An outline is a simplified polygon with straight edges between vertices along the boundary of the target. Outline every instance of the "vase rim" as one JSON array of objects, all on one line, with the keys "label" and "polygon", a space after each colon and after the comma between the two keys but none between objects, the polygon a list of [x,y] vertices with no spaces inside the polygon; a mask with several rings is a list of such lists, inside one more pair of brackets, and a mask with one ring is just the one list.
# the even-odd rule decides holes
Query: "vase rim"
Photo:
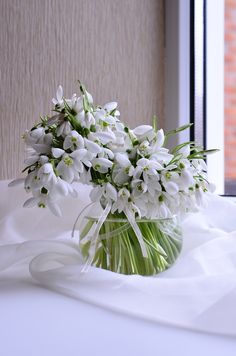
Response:
[{"label": "vase rim", "polygon": [[[146,217],[140,218],[135,218],[135,221],[138,222],[155,222],[166,221],[170,221],[174,219],[176,219],[177,215],[172,215],[171,217],[165,218],[144,218]],[[111,217],[107,217],[106,220],[108,222],[128,222],[128,220],[127,218]],[[85,219],[96,221],[98,221],[100,217],[89,216],[85,216]]]}]

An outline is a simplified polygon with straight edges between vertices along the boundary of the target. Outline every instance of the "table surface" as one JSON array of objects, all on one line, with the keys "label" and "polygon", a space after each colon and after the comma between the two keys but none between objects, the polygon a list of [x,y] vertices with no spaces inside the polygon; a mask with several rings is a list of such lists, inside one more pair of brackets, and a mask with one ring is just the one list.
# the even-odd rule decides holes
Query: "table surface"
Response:
[{"label": "table surface", "polygon": [[236,339],[229,337],[217,336],[194,332],[145,321],[109,311],[56,293],[43,288],[32,282],[21,282],[13,279],[1,278],[0,285],[0,329],[1,355],[8,356],[22,355],[26,356],[79,355],[118,355],[152,355],[161,353],[165,355],[212,355],[216,356],[229,355],[235,356],[236,350]]}]

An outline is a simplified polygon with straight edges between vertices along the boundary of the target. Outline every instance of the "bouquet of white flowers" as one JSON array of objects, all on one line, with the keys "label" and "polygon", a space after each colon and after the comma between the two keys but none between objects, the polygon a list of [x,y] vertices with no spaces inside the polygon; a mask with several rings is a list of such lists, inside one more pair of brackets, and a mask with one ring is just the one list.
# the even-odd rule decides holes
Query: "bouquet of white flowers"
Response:
[{"label": "bouquet of white flowers", "polygon": [[71,99],[65,99],[60,85],[53,101],[55,114],[51,117],[41,117],[41,121],[23,135],[29,155],[25,161],[27,175],[25,179],[14,181],[11,186],[18,182],[24,182],[25,190],[33,195],[24,203],[25,207],[49,208],[54,214],[61,216],[58,199],[70,195],[76,198],[77,194],[72,182],[81,182],[92,186],[90,197],[93,203],[99,202],[102,209],[99,217],[86,217],[87,221],[80,233],[80,249],[85,260],[85,265],[94,265],[117,272],[129,274],[153,274],[164,270],[174,262],[181,249],[181,234],[176,222],[176,217],[183,213],[196,211],[203,203],[205,192],[213,189],[207,180],[204,156],[213,150],[206,151],[191,142],[186,142],[178,145],[170,151],[164,147],[168,137],[188,128],[190,124],[164,134],[163,129],[157,129],[155,119],[153,126],[143,125],[131,129],[121,121],[116,101],[100,106],[95,106],[92,97],[80,83],[81,96],[73,95]]}]

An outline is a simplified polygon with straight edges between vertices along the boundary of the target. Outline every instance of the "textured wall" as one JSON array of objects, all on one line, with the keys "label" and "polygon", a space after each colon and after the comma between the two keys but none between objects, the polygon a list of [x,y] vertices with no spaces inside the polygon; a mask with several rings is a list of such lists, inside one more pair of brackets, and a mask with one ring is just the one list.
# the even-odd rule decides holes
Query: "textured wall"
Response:
[{"label": "textured wall", "polygon": [[51,106],[50,101],[54,94],[58,84],[62,84],[68,96],[78,90],[76,79],[80,78],[92,93],[96,103],[104,103],[110,100],[118,100],[123,120],[133,126],[140,123],[150,122],[153,112],[163,119],[164,67],[164,19],[163,0],[0,0],[0,62],[1,66],[0,79],[1,86],[0,95],[0,179],[18,176],[22,167],[23,147],[20,137],[23,132],[38,120],[40,114],[50,113]]}]

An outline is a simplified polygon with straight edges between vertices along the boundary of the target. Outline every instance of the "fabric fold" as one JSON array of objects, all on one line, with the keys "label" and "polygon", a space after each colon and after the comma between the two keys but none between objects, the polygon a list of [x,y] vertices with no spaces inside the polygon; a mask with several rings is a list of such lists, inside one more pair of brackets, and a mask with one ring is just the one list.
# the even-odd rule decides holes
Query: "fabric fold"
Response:
[{"label": "fabric fold", "polygon": [[[118,312],[153,321],[200,331],[236,336],[236,313],[235,309],[236,287],[236,205],[232,202],[214,195],[209,195],[209,205],[203,211],[187,217],[183,223],[184,245],[181,255],[175,264],[168,270],[154,277],[144,277],[135,275],[127,276],[92,267],[83,272],[83,261],[77,246],[76,239],[71,239],[71,232],[68,228],[67,222],[61,232],[52,224],[49,215],[43,213],[47,232],[46,240],[37,224],[42,223],[42,219],[29,221],[26,210],[14,206],[14,199],[10,199],[6,209],[1,202],[1,221],[0,225],[1,237],[0,256],[0,293],[1,291],[1,275],[5,269],[14,271],[15,266],[22,266],[30,271],[31,276],[40,284],[57,292]],[[86,191],[80,198],[82,202],[80,209],[88,203]],[[70,210],[78,212],[76,200],[70,200]],[[40,211],[34,210],[35,217],[40,215]],[[31,233],[33,240],[28,240]],[[2,186],[3,192],[8,188]],[[62,219],[67,220],[66,215]]]}]

